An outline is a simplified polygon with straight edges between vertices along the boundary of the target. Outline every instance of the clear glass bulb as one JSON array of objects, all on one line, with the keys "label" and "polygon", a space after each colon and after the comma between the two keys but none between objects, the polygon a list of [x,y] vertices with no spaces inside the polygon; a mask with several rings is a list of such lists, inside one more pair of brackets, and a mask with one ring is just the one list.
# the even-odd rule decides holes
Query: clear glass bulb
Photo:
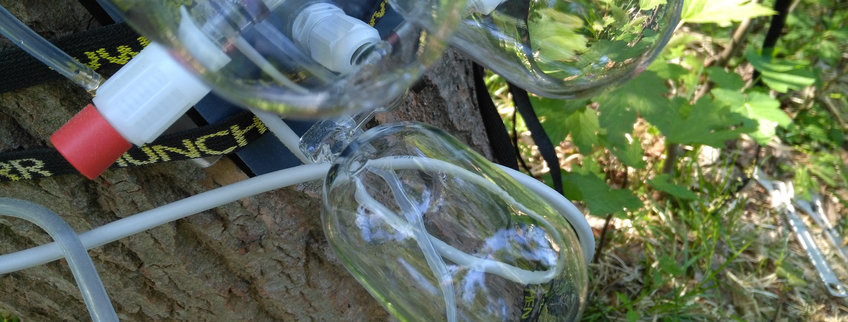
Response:
[{"label": "clear glass bulb", "polygon": [[334,163],[325,181],[323,223],[328,239],[350,272],[389,311],[401,320],[424,320],[472,321],[521,320],[564,321],[578,319],[585,303],[587,288],[587,266],[578,239],[569,222],[540,197],[454,138],[435,128],[414,123],[402,123],[373,128],[352,142]]},{"label": "clear glass bulb", "polygon": [[397,0],[407,9],[432,16],[440,26],[427,33],[401,19],[391,18],[392,12],[380,6],[381,1],[281,0],[213,0],[179,1],[111,0],[114,6],[136,30],[151,40],[164,44],[182,64],[200,76],[219,95],[239,105],[258,108],[291,116],[314,117],[383,106],[402,94],[405,89],[418,78],[427,66],[438,59],[446,46],[446,39],[455,28],[463,2],[444,1],[432,4],[409,0]]},{"label": "clear glass bulb", "polygon": [[[679,21],[683,0],[542,0],[538,1],[518,0],[469,0],[459,28],[451,38],[450,43],[473,58],[479,63],[501,75],[511,82],[535,94],[556,98],[571,98],[589,95],[601,89],[616,85],[630,79],[646,68],[667,43]],[[407,18],[431,29],[439,27],[438,22],[430,17],[402,11]]]}]

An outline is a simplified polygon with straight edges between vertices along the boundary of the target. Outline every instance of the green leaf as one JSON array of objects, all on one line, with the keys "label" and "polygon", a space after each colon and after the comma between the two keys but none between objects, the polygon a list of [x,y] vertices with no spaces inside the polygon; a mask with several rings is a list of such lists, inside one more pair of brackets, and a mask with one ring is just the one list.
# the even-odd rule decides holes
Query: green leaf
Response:
[{"label": "green leaf", "polygon": [[630,309],[628,309],[626,314],[626,318],[628,322],[633,322],[638,321],[641,316],[639,313],[634,310]]},{"label": "green leaf", "polygon": [[714,82],[716,86],[721,88],[733,90],[738,90],[742,89],[745,85],[745,83],[740,75],[730,72],[718,67],[713,66],[706,69],[709,76],[710,80]]},{"label": "green leaf", "polygon": [[670,174],[659,174],[652,179],[648,183],[655,189],[666,193],[680,199],[685,200],[693,200],[699,198],[696,194],[689,189],[683,186],[677,185],[669,182],[670,178]]},{"label": "green leaf", "polygon": [[624,106],[612,106],[603,110],[599,117],[599,123],[602,128],[606,130],[606,136],[607,146],[614,155],[623,163],[628,166],[636,168],[643,168],[647,165],[643,158],[644,152],[638,139],[628,135],[632,133],[634,124],[637,119],[637,115],[634,109]]},{"label": "green leaf", "polygon": [[688,0],[684,2],[681,20],[688,23],[715,23],[725,27],[735,21],[737,22],[745,19],[776,14],[772,9],[757,3],[750,0]]},{"label": "green leaf", "polygon": [[664,255],[659,258],[658,264],[660,269],[670,275],[675,276],[681,276],[684,272],[683,268],[679,265],[675,259],[668,255]]},{"label": "green leaf", "polygon": [[581,99],[572,99],[566,100],[549,98],[533,95],[529,95],[531,103],[534,109],[540,117],[545,116],[550,116],[556,114],[565,114],[567,115],[575,112],[586,106],[589,100]]},{"label": "green leaf", "polygon": [[587,49],[587,39],[577,31],[583,28],[583,20],[578,16],[562,12],[554,8],[543,8],[536,11],[537,16],[530,20],[528,24],[529,33],[533,35],[531,39],[531,45],[536,51],[536,55],[543,61],[561,61],[574,60],[578,54]]},{"label": "green leaf", "polygon": [[795,90],[799,90],[814,84],[816,80],[815,73],[809,68],[805,62],[796,62],[785,60],[771,59],[760,54],[750,48],[746,51],[745,55],[748,60],[761,75],[762,79],[769,88],[782,93],[786,93],[790,89]]},{"label": "green leaf", "polygon": [[639,3],[640,10],[652,10],[660,5],[666,4],[666,0],[640,0]]},{"label": "green leaf", "polygon": [[770,139],[775,135],[777,126],[786,127],[793,122],[786,113],[780,109],[780,102],[766,94],[759,92],[751,92],[746,96],[738,91],[716,88],[711,91],[717,103],[722,104],[730,108],[731,111],[738,113],[750,119],[757,121],[757,130],[749,133],[759,144],[767,144]]},{"label": "green leaf", "polygon": [[654,64],[651,64],[648,69],[649,70],[656,72],[658,76],[664,79],[678,80],[689,74],[689,70],[678,64],[672,63],[658,63]]},{"label": "green leaf", "polygon": [[694,105],[690,105],[684,99],[676,98],[670,106],[673,107],[664,113],[653,113],[644,116],[648,121],[659,129],[669,143],[690,144],[703,144],[716,147],[722,146],[725,141],[737,138],[743,133],[754,131],[754,122],[737,113],[733,112],[727,107],[722,104],[716,104],[710,97],[703,97]]},{"label": "green leaf", "polygon": [[794,176],[793,180],[795,193],[799,196],[806,200],[810,200],[811,196],[810,191],[817,191],[819,187],[817,183],[811,176],[809,171],[807,167],[801,166],[795,168]]},{"label": "green leaf", "polygon": [[621,161],[624,165],[638,169],[646,168],[647,164],[644,158],[644,151],[638,138],[634,136],[632,142],[621,145],[616,144],[612,144],[609,148],[619,161]]},{"label": "green leaf", "polygon": [[825,184],[831,187],[838,188],[838,184],[837,180],[840,178],[839,169],[842,163],[840,157],[830,153],[817,153],[811,156],[808,166],[811,174],[815,175],[817,177]]},{"label": "green leaf", "polygon": [[642,207],[642,202],[630,190],[624,189],[611,189],[603,180],[593,174],[571,172],[563,175],[564,192],[567,197],[573,200],[582,200],[587,206],[591,214],[599,216],[610,214],[619,214],[626,210],[635,210]]},{"label": "green leaf", "polygon": [[620,143],[627,142],[625,134],[630,134],[637,119],[637,114],[634,109],[623,105],[619,105],[615,106],[611,106],[602,110],[598,119],[600,126],[607,130],[607,138],[612,143]]},{"label": "green leaf", "polygon": [[606,108],[619,107],[629,107],[642,114],[649,113],[662,112],[668,107],[668,99],[664,96],[668,90],[665,84],[665,80],[658,76],[656,72],[650,70],[646,70],[633,80],[614,90],[608,92],[599,97],[598,101],[601,105],[600,110],[602,113]]},{"label": "green leaf", "polygon": [[584,174],[590,174],[594,175],[599,178],[603,177],[605,172],[604,167],[599,163],[597,158],[589,158],[588,160],[584,159],[581,167],[572,169],[574,172]]},{"label": "green leaf", "polygon": [[590,154],[596,145],[600,145],[599,134],[600,129],[597,112],[595,110],[588,108],[583,108],[583,110],[574,113],[569,116],[565,122],[566,126],[570,131],[572,140],[579,149],[582,154],[586,155]]},{"label": "green leaf", "polygon": [[557,144],[565,140],[569,132],[569,128],[566,123],[569,116],[580,110],[586,106],[588,102],[587,100],[563,100],[539,97],[531,95],[530,97],[531,103],[539,118],[546,132],[553,143]]},{"label": "green leaf", "polygon": [[[550,69],[560,70],[568,73],[557,74],[551,77],[572,77],[584,73],[596,73],[600,71],[598,65],[600,63],[607,65],[614,65],[622,63],[627,64],[628,60],[644,54],[649,49],[650,45],[659,34],[652,31],[645,30],[644,37],[640,37],[639,42],[632,43],[636,39],[601,39],[594,41],[586,51],[580,54],[576,62],[572,66],[564,65],[558,66],[542,67],[548,74]],[[628,31],[627,35],[637,35]],[[576,67],[578,71],[571,71]]]},{"label": "green leaf", "polygon": [[748,113],[748,115],[755,117],[757,119],[767,119],[775,122],[782,127],[788,126],[792,121],[790,117],[785,112],[780,109],[780,102],[776,99],[771,97],[767,94],[759,92],[753,92],[748,94],[748,100],[745,106]]},{"label": "green leaf", "polygon": [[784,128],[790,125],[792,121],[790,117],[780,108],[780,102],[764,93],[757,92],[753,92],[748,95],[748,101],[745,105],[745,115],[759,122],[758,130],[754,136],[756,139],[759,135],[763,139],[761,144],[767,143],[766,137],[769,139],[775,135],[775,129],[779,126]]},{"label": "green leaf", "polygon": [[740,111],[743,109],[739,108],[746,103],[747,99],[744,93],[743,93],[738,90],[734,90],[722,88],[715,88],[711,90],[711,92],[714,98],[714,102],[723,106],[727,106],[731,108],[731,110]]}]

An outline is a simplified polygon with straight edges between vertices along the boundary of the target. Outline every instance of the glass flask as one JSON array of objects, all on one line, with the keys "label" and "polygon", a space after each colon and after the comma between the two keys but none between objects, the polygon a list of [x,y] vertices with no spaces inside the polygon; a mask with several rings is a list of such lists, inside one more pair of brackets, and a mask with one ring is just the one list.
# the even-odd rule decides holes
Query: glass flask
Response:
[{"label": "glass flask", "polygon": [[323,223],[327,237],[349,271],[386,309],[401,320],[495,321],[510,320],[564,321],[578,319],[585,304],[587,288],[587,263],[575,233],[567,220],[540,197],[463,144],[438,129],[423,124],[401,123],[372,128],[354,140],[335,161],[325,181]]},{"label": "glass flask", "polygon": [[[679,22],[683,0],[469,0],[461,22],[449,42],[482,65],[501,75],[510,82],[537,95],[555,98],[570,98],[587,96],[630,79],[646,68],[667,43]],[[430,16],[401,11],[408,19],[434,31],[439,28],[439,22]]]},{"label": "glass flask", "polygon": [[405,9],[430,16],[439,25],[428,33],[410,24],[379,0],[340,1],[320,0],[206,0],[184,1],[110,0],[114,11],[121,12],[132,27],[151,40],[165,45],[181,64],[197,75],[220,96],[240,106],[254,107],[295,117],[311,118],[382,106],[399,96],[428,66],[439,58],[446,46],[446,39],[457,24],[464,1],[436,1],[428,3],[411,0],[397,0]]}]

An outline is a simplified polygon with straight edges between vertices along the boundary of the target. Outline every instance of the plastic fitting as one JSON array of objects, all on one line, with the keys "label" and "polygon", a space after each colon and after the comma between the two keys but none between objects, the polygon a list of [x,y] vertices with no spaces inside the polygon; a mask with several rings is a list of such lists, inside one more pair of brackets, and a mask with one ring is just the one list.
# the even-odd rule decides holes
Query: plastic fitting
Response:
[{"label": "plastic fitting", "polygon": [[[98,88],[93,103],[85,108],[51,136],[51,141],[58,151],[81,173],[91,180],[104,171],[134,144],[140,146],[153,141],[192,106],[209,93],[211,89],[185,68],[159,43],[151,43]],[[193,46],[193,50],[206,52],[204,64],[218,68],[230,61],[225,57],[221,58],[220,50],[198,30],[191,19],[182,19],[179,35]]]},{"label": "plastic fitting", "polygon": [[315,3],[307,6],[298,14],[293,23],[292,30],[292,35],[295,42],[309,53],[313,59],[334,72],[343,73],[347,72],[353,67],[355,58],[368,46],[381,40],[378,31],[366,23],[353,17],[347,15],[338,7],[329,3]]}]

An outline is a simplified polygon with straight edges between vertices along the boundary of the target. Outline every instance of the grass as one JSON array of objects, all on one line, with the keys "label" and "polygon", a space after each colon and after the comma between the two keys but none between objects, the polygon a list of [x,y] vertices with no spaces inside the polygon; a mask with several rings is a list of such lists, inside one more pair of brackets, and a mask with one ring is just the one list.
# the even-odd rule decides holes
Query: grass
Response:
[{"label": "grass", "polygon": [[[693,157],[679,169],[680,177],[689,179],[688,185],[696,188],[699,199],[684,201],[637,187],[646,206],[623,217],[612,217],[608,223],[600,218],[589,218],[599,238],[604,229],[603,249],[597,250],[597,256],[591,265],[590,298],[584,316],[585,320],[791,320],[842,320],[848,317],[848,307],[844,301],[830,296],[782,215],[773,210],[768,203],[768,193],[752,180],[745,183],[729,174],[739,170],[730,162],[717,166],[705,167],[692,160],[698,159]],[[826,251],[830,263],[842,281],[848,281],[844,261],[835,256],[815,225],[808,222],[819,246]],[[697,156],[697,150],[688,154]]]}]

